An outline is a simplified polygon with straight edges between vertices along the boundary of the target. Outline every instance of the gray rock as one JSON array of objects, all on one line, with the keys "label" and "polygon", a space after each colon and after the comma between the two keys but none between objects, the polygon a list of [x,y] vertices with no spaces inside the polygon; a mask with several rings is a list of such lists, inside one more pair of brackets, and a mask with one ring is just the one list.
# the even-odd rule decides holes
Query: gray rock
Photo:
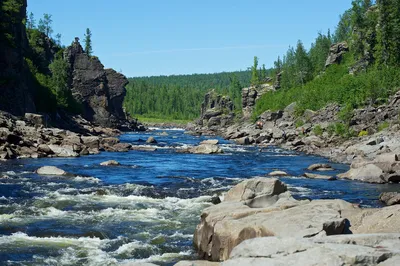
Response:
[{"label": "gray rock", "polygon": [[215,145],[219,144],[219,140],[215,139],[207,139],[209,140],[205,140],[201,142],[200,141],[200,145],[205,144]]},{"label": "gray rock", "polygon": [[147,139],[146,143],[152,144],[156,144],[157,142],[155,138],[151,136]]},{"label": "gray rock", "polygon": [[40,175],[47,175],[60,176],[65,175],[68,173],[63,170],[54,166],[43,166],[36,170],[36,173]]},{"label": "gray rock", "polygon": [[128,143],[118,143],[112,146],[112,150],[116,152],[129,152],[127,151],[131,150],[132,145]]},{"label": "gray rock", "polygon": [[100,163],[101,166],[119,166],[120,164],[120,163],[114,160],[111,160],[107,161]]},{"label": "gray rock", "polygon": [[307,169],[311,171],[315,171],[317,170],[321,171],[321,169],[325,171],[326,169],[326,171],[331,170],[333,170],[332,166],[328,164],[318,163],[319,164],[314,164],[310,165]]},{"label": "gray rock", "polygon": [[250,145],[250,141],[249,137],[241,137],[243,138],[235,139],[235,142],[240,145]]},{"label": "gray rock", "polygon": [[336,177],[347,179],[360,181],[370,183],[376,183],[380,184],[385,183],[383,172],[379,167],[373,164],[369,164],[359,168],[351,168],[348,172],[341,174],[340,174]]},{"label": "gray rock", "polygon": [[336,177],[332,176],[323,175],[310,173],[304,173],[303,176],[310,179],[319,179],[331,181],[336,180]]},{"label": "gray rock", "polygon": [[342,59],[343,55],[349,51],[349,47],[347,43],[345,42],[342,42],[338,43],[331,45],[329,52],[329,54],[325,64],[325,67],[327,67],[333,64],[340,64]]},{"label": "gray rock", "polygon": [[189,153],[198,154],[218,154],[223,153],[223,150],[217,145],[206,144],[202,144],[189,149]]},{"label": "gray rock", "polygon": [[48,145],[49,147],[56,156],[61,157],[79,157],[79,154],[74,151],[73,150],[72,148],[68,147],[63,147],[56,145]]},{"label": "gray rock", "polygon": [[129,149],[133,150],[138,151],[153,152],[157,150],[158,149],[153,147],[139,146],[133,146]]},{"label": "gray rock", "polygon": [[218,262],[214,262],[206,261],[202,260],[204,261],[198,260],[200,261],[181,261],[174,265],[175,266],[217,266],[222,265]]},{"label": "gray rock", "polygon": [[344,235],[310,239],[302,239],[290,237],[272,237],[258,238],[245,241],[233,249],[230,259],[222,264],[223,266],[244,265],[339,265],[377,265],[391,257],[398,255],[400,251],[396,246],[400,244],[399,235],[381,234],[379,235]]},{"label": "gray rock", "polygon": [[283,171],[273,171],[269,173],[268,176],[288,176],[289,174]]},{"label": "gray rock", "polygon": [[43,115],[31,113],[25,113],[25,120],[26,120],[34,125],[38,127],[39,126],[45,126],[45,120],[43,116]]},{"label": "gray rock", "polygon": [[100,144],[100,140],[99,137],[95,136],[82,136],[81,139],[83,144],[89,148],[92,149],[98,149]]},{"label": "gray rock", "polygon": [[384,192],[379,196],[379,200],[383,202],[387,205],[389,206],[397,204],[400,204],[400,193],[396,192]]}]

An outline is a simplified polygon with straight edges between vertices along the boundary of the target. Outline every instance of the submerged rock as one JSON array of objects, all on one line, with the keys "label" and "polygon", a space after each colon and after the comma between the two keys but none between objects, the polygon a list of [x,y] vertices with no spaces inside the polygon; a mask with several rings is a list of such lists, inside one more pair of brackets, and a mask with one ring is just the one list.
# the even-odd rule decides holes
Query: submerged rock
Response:
[{"label": "submerged rock", "polygon": [[304,175],[303,176],[310,179],[321,179],[331,181],[336,180],[336,177],[332,176],[324,175],[309,173],[304,173]]},{"label": "submerged rock", "polygon": [[272,177],[279,176],[288,176],[289,174],[283,171],[275,171],[271,172],[267,175],[270,176],[274,176]]},{"label": "submerged rock", "polygon": [[200,141],[200,145],[206,144],[215,145],[219,144],[219,140],[215,139],[207,139],[209,140],[205,140],[201,142]]},{"label": "submerged rock", "polygon": [[147,139],[146,143],[152,144],[156,144],[157,142],[155,138],[151,136]]},{"label": "submerged rock", "polygon": [[320,163],[318,164],[314,164],[309,166],[307,169],[311,171],[328,171],[333,170],[332,166],[328,164],[324,164]]},{"label": "submerged rock", "polygon": [[100,163],[101,166],[119,166],[120,164],[120,163],[114,160],[111,160],[107,161]]},{"label": "submerged rock", "polygon": [[67,172],[61,169],[54,166],[44,166],[36,170],[36,173],[40,175],[49,175],[58,176],[67,175]]}]

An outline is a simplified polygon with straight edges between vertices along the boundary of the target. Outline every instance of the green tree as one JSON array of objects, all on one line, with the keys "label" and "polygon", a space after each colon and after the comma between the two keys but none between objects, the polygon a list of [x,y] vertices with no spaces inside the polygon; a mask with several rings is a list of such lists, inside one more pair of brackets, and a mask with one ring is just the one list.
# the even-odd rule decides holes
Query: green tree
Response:
[{"label": "green tree", "polygon": [[62,43],[61,45],[61,39],[62,35],[59,33],[57,33],[55,37],[55,41],[57,45],[61,47]]},{"label": "green tree", "polygon": [[51,37],[52,32],[53,34],[52,23],[52,15],[46,13],[43,15],[43,19],[40,19],[39,22],[38,26],[38,30],[45,34],[49,37]]},{"label": "green tree", "polygon": [[93,52],[92,47],[92,39],[91,41],[92,34],[91,30],[88,28],[86,29],[85,38],[85,49],[84,49],[86,53],[90,56],[91,56]]},{"label": "green tree", "polygon": [[260,84],[260,79],[258,69],[258,57],[256,56],[254,56],[253,66],[251,67],[251,71],[252,75],[251,76],[251,85],[255,86]]},{"label": "green tree", "polygon": [[345,11],[343,15],[340,16],[340,19],[335,31],[334,37],[333,38],[334,42],[350,41],[348,40],[350,39],[352,32],[352,25],[351,27],[352,19],[352,10],[350,9]]},{"label": "green tree", "polygon": [[63,108],[67,108],[68,106],[68,97],[69,93],[68,84],[68,64],[64,59],[59,57],[54,60],[49,66],[50,69],[52,74],[51,78],[51,82],[50,82],[52,90],[53,90],[56,96],[58,106]]},{"label": "green tree", "polygon": [[31,11],[27,19],[27,23],[26,25],[27,29],[34,29],[36,26],[36,21],[34,17],[34,15]]},{"label": "green tree", "polygon": [[309,53],[309,55],[313,71],[313,76],[317,76],[318,75],[324,70],[325,66],[326,59],[328,55],[330,47],[332,43],[330,35],[330,34],[329,30],[327,36],[322,34],[323,33],[319,33],[317,38],[313,44],[311,46]]},{"label": "green tree", "polygon": [[302,86],[303,85],[308,81],[309,81],[312,73],[312,68],[311,63],[306,50],[305,49],[302,42],[299,40],[296,47],[295,56],[295,63],[296,75],[298,78],[298,84],[299,82]]}]

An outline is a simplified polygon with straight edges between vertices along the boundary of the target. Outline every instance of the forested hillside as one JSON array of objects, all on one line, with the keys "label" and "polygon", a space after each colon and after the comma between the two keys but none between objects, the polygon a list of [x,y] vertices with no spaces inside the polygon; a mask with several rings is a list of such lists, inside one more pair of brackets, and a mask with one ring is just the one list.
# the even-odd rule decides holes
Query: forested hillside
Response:
[{"label": "forested hillside", "polygon": [[[282,109],[291,103],[296,102],[296,113],[301,114],[305,109],[317,110],[329,103],[336,103],[346,106],[345,110],[349,112],[357,107],[369,104],[379,104],[400,88],[400,1],[394,0],[380,0],[376,1],[364,0],[354,0],[350,9],[341,14],[339,24],[332,36],[328,31],[327,35],[319,34],[309,51],[305,50],[300,40],[295,48],[289,48],[281,61],[279,57],[275,63],[274,73],[282,72],[282,89],[276,92],[270,92],[264,95],[257,103],[254,118],[266,110],[275,110]],[[330,51],[330,44],[342,42],[342,46],[349,47],[337,63],[325,65],[325,61]]]},{"label": "forested hillside", "polygon": [[127,88],[127,95],[125,99],[125,108],[130,114],[147,118],[158,118],[182,120],[189,120],[198,117],[200,113],[200,107],[204,97],[205,93],[214,88],[218,92],[228,95],[233,99],[238,110],[240,110],[241,100],[241,89],[245,86],[250,85],[251,75],[251,71],[238,71],[236,72],[227,72],[211,74],[178,75],[130,78]]}]

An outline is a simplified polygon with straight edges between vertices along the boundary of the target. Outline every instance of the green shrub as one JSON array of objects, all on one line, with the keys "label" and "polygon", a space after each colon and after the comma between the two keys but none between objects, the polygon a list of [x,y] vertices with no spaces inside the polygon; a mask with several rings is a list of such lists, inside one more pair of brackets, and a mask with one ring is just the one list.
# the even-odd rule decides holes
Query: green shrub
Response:
[{"label": "green shrub", "polygon": [[379,132],[384,130],[388,128],[389,128],[390,125],[389,122],[386,121],[381,123],[378,125],[378,130]]},{"label": "green shrub", "polygon": [[297,119],[295,123],[295,127],[298,128],[304,125],[306,123],[301,119]]},{"label": "green shrub", "polygon": [[313,129],[314,134],[318,136],[322,136],[323,132],[323,130],[321,126],[320,125],[316,125]]},{"label": "green shrub", "polygon": [[363,130],[359,132],[358,136],[361,137],[368,136],[368,131]]}]

